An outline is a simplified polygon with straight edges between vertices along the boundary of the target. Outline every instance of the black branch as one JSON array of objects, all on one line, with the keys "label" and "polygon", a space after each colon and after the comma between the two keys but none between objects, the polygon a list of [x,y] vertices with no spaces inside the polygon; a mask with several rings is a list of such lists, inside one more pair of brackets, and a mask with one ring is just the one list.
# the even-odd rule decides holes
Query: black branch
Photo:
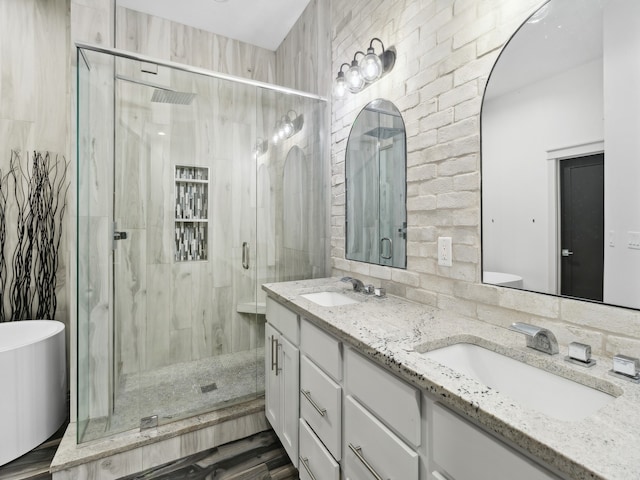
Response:
[{"label": "black branch", "polygon": [[4,322],[8,319],[5,314],[4,297],[4,293],[6,289],[8,274],[5,254],[6,234],[6,222],[8,190],[8,182],[9,174],[3,174],[0,169],[0,322]]},{"label": "black branch", "polygon": [[63,228],[63,220],[66,207],[66,196],[69,186],[66,176],[68,164],[64,158],[52,160],[49,153],[34,152],[30,166],[24,167],[17,152],[12,152],[10,167],[10,174],[13,180],[13,189],[17,211],[17,235],[16,246],[12,258],[12,274],[10,298],[11,320],[37,319],[54,319],[57,306],[56,288],[57,282],[56,276],[59,263],[59,251]]}]

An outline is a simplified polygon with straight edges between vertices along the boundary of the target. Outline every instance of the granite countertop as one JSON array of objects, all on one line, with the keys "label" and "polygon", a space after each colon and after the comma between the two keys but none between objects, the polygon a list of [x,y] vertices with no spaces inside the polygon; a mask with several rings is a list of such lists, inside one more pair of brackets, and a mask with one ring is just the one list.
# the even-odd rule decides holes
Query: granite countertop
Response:
[{"label": "granite countertop", "polygon": [[[317,279],[265,284],[263,288],[269,296],[316,324],[406,380],[434,396],[442,403],[466,415],[487,430],[507,439],[569,478],[580,480],[585,479],[627,480],[640,478],[640,385],[616,378],[608,374],[612,359],[594,356],[598,364],[589,369],[564,362],[567,345],[560,345],[560,354],[552,356],[527,348],[523,334],[393,296],[379,298],[351,291],[351,285],[334,278]],[[474,343],[614,395],[615,399],[587,418],[576,421],[562,421],[522,406],[507,396],[423,356],[422,352],[460,342]],[[322,291],[335,291],[357,299],[359,303],[333,307],[323,307],[299,295]]]}]

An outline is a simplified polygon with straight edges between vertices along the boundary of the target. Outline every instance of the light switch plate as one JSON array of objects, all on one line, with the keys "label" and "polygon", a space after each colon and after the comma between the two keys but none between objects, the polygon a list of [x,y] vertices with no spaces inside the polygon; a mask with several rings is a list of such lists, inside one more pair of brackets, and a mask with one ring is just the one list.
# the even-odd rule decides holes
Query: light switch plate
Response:
[{"label": "light switch plate", "polygon": [[452,266],[452,237],[438,237],[438,265],[443,266]]}]

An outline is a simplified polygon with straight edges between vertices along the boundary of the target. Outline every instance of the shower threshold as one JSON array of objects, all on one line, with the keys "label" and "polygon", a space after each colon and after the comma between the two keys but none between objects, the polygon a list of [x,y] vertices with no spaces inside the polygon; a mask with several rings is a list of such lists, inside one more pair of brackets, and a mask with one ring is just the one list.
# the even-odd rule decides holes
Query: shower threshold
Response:
[{"label": "shower threshold", "polygon": [[163,425],[151,430],[131,430],[105,438],[80,444],[76,443],[76,423],[69,424],[51,465],[50,470],[53,475],[53,480],[72,478],[85,478],[88,472],[94,472],[97,480],[104,477],[112,478],[114,468],[118,473],[118,477],[132,474],[190,455],[271,429],[264,414],[264,396],[228,407]]},{"label": "shower threshold", "polygon": [[143,418],[156,416],[159,425],[248,401],[264,393],[264,348],[253,350],[220,355],[195,361],[179,363],[144,372],[122,375],[117,385],[113,412],[110,417],[90,419],[82,435],[83,441],[91,441],[116,433],[132,429],[141,424]]}]

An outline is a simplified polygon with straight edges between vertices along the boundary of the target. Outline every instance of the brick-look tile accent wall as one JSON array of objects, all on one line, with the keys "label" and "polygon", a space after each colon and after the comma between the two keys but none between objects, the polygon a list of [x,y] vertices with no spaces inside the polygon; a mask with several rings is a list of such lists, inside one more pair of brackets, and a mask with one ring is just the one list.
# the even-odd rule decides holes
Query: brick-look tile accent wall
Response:
[{"label": "brick-look tile accent wall", "polygon": [[[551,328],[563,345],[575,340],[591,344],[595,353],[611,354],[621,352],[640,357],[640,312],[481,284],[480,139],[480,108],[487,78],[502,47],[519,26],[544,1],[534,0],[331,0],[332,68],[334,77],[342,62],[350,62],[356,50],[365,50],[373,37],[379,37],[387,47],[395,46],[398,53],[396,65],[391,73],[359,94],[332,101],[331,138],[331,260],[333,275],[350,274],[384,286],[389,292],[420,303],[454,311],[479,320],[505,326],[514,321],[528,322]],[[406,125],[407,141],[407,199],[408,219],[407,270],[402,270],[345,260],[345,211],[344,158],[350,128],[360,110],[369,102],[380,97],[390,100],[400,109]],[[453,240],[453,267],[439,267],[435,256],[438,236],[450,236]]]}]

